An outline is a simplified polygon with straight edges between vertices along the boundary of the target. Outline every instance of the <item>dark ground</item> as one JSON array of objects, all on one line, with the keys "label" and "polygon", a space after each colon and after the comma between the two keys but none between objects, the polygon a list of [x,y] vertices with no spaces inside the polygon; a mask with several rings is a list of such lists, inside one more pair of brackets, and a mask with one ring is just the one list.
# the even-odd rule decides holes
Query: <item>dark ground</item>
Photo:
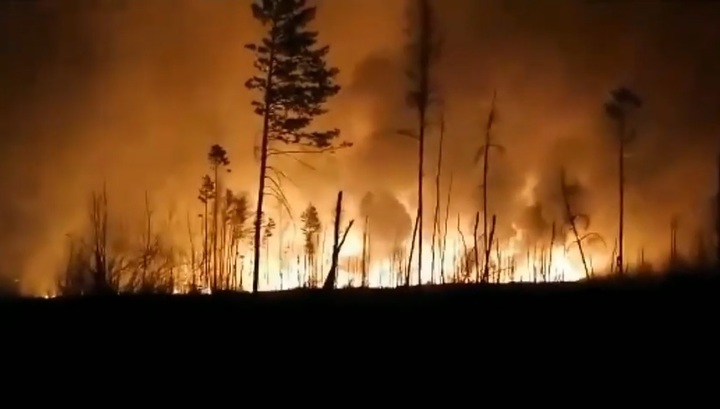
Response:
[{"label": "dark ground", "polygon": [[652,323],[660,319],[667,324],[720,313],[720,273],[711,271],[685,272],[642,278],[606,279],[588,282],[570,283],[491,285],[453,285],[416,287],[393,289],[342,289],[329,292],[318,290],[296,290],[260,294],[232,293],[193,296],[137,295],[43,299],[0,299],[0,318],[6,325],[37,324],[45,321],[50,325],[87,325],[131,328],[150,323],[153,329],[190,328],[196,325],[227,325],[231,323],[249,327],[285,326],[324,329],[328,327],[372,331],[382,328],[387,331],[415,329],[457,331],[483,324],[501,325],[510,323],[557,322],[571,322],[575,325],[634,322]]},{"label": "dark ground", "polygon": [[538,381],[587,383],[607,372],[616,380],[626,375],[632,388],[649,374],[669,379],[683,379],[698,373],[716,373],[719,362],[720,274],[716,271],[674,273],[659,277],[597,280],[585,283],[432,286],[386,290],[350,289],[327,292],[303,290],[258,294],[219,294],[211,296],[173,296],[147,295],[42,299],[0,299],[0,344],[7,358],[49,356],[51,360],[65,357],[67,368],[77,368],[78,361],[99,363],[104,374],[128,365],[140,376],[154,368],[198,378],[197,365],[211,365],[216,374],[233,371],[231,391],[237,389],[249,365],[260,365],[262,384],[274,386],[294,370],[306,375],[292,375],[293,383],[307,382],[319,372],[330,382],[349,383],[348,379],[360,376],[379,391],[398,382],[397,376],[421,376],[424,381],[411,389],[418,394],[437,377],[477,382],[489,373],[501,384],[524,378],[531,384]]},{"label": "dark ground", "polygon": [[[52,345],[56,354],[67,355],[100,350],[105,355],[132,353],[166,359],[179,353],[191,361],[201,356],[234,357],[237,350],[251,351],[243,359],[255,356],[329,358],[336,360],[345,356],[358,365],[357,354],[377,352],[401,359],[442,359],[445,353],[466,355],[482,360],[504,358],[508,350],[525,355],[553,354],[572,359],[596,350],[635,355],[641,350],[647,360],[659,356],[687,357],[689,353],[700,353],[703,360],[720,350],[720,339],[717,335],[720,322],[720,274],[716,271],[671,273],[660,277],[608,279],[582,283],[430,286],[394,289],[298,290],[274,293],[185,296],[137,295],[43,299],[0,299],[0,345],[19,351],[38,345]],[[471,364],[452,359],[453,365]],[[596,363],[604,355],[593,354]]]}]

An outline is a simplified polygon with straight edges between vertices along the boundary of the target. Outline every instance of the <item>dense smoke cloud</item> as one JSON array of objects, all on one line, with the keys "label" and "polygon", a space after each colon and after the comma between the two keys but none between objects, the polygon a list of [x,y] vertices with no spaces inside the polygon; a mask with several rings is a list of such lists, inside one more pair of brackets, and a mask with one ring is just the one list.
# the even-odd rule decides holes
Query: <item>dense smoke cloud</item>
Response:
[{"label": "dense smoke cloud", "polygon": [[413,227],[411,218],[403,204],[398,201],[392,193],[382,191],[375,194],[370,193],[364,196],[361,202],[360,210],[360,215],[368,219],[368,234],[376,254],[387,256],[396,249],[411,235]]},{"label": "dense smoke cloud", "polygon": [[[494,136],[505,152],[493,152],[490,182],[491,211],[498,214],[500,233],[511,234],[511,220],[520,219],[537,200],[549,220],[556,216],[559,166],[588,188],[583,211],[590,214],[595,228],[608,238],[614,235],[616,174],[611,127],[601,109],[610,89],[622,84],[631,87],[646,100],[637,122],[638,134],[628,159],[628,254],[645,245],[663,253],[671,215],[681,214],[681,236],[692,237],[714,190],[714,160],[719,147],[720,79],[720,6],[711,2],[493,1],[445,0],[436,2],[445,47],[435,75],[444,98],[447,127],[443,190],[453,175],[452,213],[463,211],[469,220],[480,207],[480,169],[474,162],[493,91],[498,91],[498,121]],[[260,32],[249,12],[249,1],[202,0],[150,1],[51,1],[3,2],[0,6],[0,162],[4,199],[0,207],[0,271],[25,274],[29,288],[45,282],[61,258],[65,236],[85,220],[89,192],[107,184],[112,211],[130,227],[139,219],[146,189],[161,212],[194,213],[200,178],[207,168],[205,155],[212,142],[224,145],[230,154],[233,189],[252,191],[256,176],[254,152],[259,126],[249,107],[250,95],[242,86],[252,70],[250,55],[242,47]],[[340,69],[343,89],[320,124],[340,127],[356,147],[330,156],[302,158],[313,170],[291,159],[282,164],[298,187],[287,186],[292,200],[303,203],[312,198],[323,215],[331,209],[335,191],[345,188],[352,211],[368,192],[392,191],[400,202],[413,209],[416,143],[394,131],[413,125],[404,100],[403,34],[405,2],[381,0],[320,1],[318,28],[323,41],[332,44],[331,59]],[[437,126],[432,127],[426,170],[429,203],[432,199],[437,137]],[[535,188],[528,189],[528,175],[533,175]]]}]

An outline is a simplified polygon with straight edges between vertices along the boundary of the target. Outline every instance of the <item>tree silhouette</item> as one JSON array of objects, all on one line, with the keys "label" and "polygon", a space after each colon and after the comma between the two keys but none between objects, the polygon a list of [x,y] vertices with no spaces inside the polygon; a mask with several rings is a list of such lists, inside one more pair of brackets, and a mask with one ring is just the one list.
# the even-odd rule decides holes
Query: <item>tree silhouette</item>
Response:
[{"label": "tree silhouette", "polygon": [[246,225],[248,217],[248,210],[249,206],[246,194],[236,194],[228,189],[226,193],[226,201],[227,203],[225,213],[226,220],[230,227],[227,266],[230,276],[234,280],[237,276],[237,265],[240,254],[240,246],[247,233],[247,229]]},{"label": "tree silhouette", "polygon": [[569,228],[574,238],[572,244],[576,245],[580,256],[586,278],[589,279],[592,273],[589,267],[586,253],[583,247],[583,241],[598,240],[604,244],[604,240],[596,233],[590,233],[580,234],[581,229],[586,231],[590,226],[590,219],[588,215],[579,213],[574,209],[573,202],[584,193],[583,187],[577,182],[569,182],[564,167],[560,171],[560,193],[562,197],[564,214],[562,228]]},{"label": "tree silhouette", "polygon": [[[211,285],[214,289],[217,285],[218,275],[218,237],[221,233],[218,226],[220,210],[219,205],[223,199],[221,196],[222,189],[219,176],[220,168],[229,166],[230,162],[227,156],[226,150],[218,144],[212,145],[208,154],[208,160],[214,176],[213,183],[215,187],[215,194],[213,198],[213,206],[212,253],[213,264],[212,281]],[[224,238],[224,228],[225,224],[223,224],[223,230],[222,234]],[[230,173],[230,168],[225,170]]]},{"label": "tree silhouette", "polygon": [[[492,241],[488,239],[489,235],[488,214],[488,192],[489,156],[490,149],[496,149],[501,152],[504,152],[504,147],[493,142],[492,137],[492,133],[493,127],[497,119],[496,105],[497,93],[494,91],[485,127],[484,142],[476,154],[475,162],[479,161],[481,157],[483,161],[482,189],[483,205],[483,248],[485,256],[484,260],[482,281],[487,281],[489,277],[489,272],[488,268],[490,251],[492,246]],[[476,270],[476,281],[479,281],[479,269]]]},{"label": "tree silhouette", "polygon": [[624,223],[625,179],[625,152],[628,143],[632,142],[636,135],[636,130],[628,123],[632,112],[636,109],[642,107],[642,101],[639,96],[629,89],[625,87],[619,87],[611,92],[611,100],[605,103],[605,111],[608,116],[616,125],[616,135],[618,143],[618,171],[619,206],[617,254],[616,264],[617,272],[621,274],[624,272]]},{"label": "tree silhouette", "polygon": [[[265,246],[266,251],[269,252],[269,241],[271,237],[273,237],[275,229],[276,229],[277,225],[275,221],[272,217],[269,217],[266,223],[264,223],[261,241],[263,246]],[[269,259],[267,259],[266,270],[266,274],[265,272],[266,279],[269,278]]]},{"label": "tree silhouette", "polygon": [[[418,205],[416,218],[417,222],[418,273],[418,285],[422,285],[421,279],[423,246],[422,245],[424,195],[423,194],[423,175],[428,111],[437,98],[432,75],[433,64],[438,61],[441,44],[438,37],[434,11],[429,0],[415,0],[409,4],[409,26],[406,31],[410,41],[407,46],[408,64],[406,72],[410,88],[406,95],[407,103],[417,112],[417,131],[400,131],[400,133],[418,140],[418,164],[417,177]],[[412,259],[412,249],[410,256]]]},{"label": "tree silhouette", "polygon": [[209,175],[204,175],[202,180],[198,198],[203,205],[204,212],[203,215],[203,273],[205,280],[209,280],[209,236],[208,232],[209,226],[208,219],[209,205],[210,201],[214,199],[215,195],[215,184]]},{"label": "tree silhouette", "polygon": [[[329,98],[337,94],[341,87],[334,82],[339,69],[329,66],[326,62],[329,46],[317,47],[317,32],[309,30],[307,26],[315,17],[317,8],[306,5],[306,0],[254,0],[251,7],[254,18],[259,21],[265,30],[264,36],[259,42],[245,45],[255,56],[254,66],[258,73],[245,82],[247,88],[258,92],[262,98],[251,103],[256,114],[262,117],[262,134],[259,153],[260,161],[258,196],[255,220],[253,280],[253,292],[257,292],[259,276],[261,232],[261,219],[267,182],[268,191],[287,205],[279,186],[279,179],[285,175],[267,164],[271,156],[314,152],[331,152],[341,147],[348,147],[349,143],[335,144],[339,134],[339,129],[321,131],[308,129],[314,119],[326,112],[324,105]],[[278,148],[277,144],[297,146],[297,150]]]},{"label": "tree silhouette", "polygon": [[306,258],[314,278],[316,271],[316,255],[319,238],[319,234],[322,229],[322,225],[316,208],[311,202],[301,215],[302,229],[301,227],[304,237],[304,249],[306,254]]}]

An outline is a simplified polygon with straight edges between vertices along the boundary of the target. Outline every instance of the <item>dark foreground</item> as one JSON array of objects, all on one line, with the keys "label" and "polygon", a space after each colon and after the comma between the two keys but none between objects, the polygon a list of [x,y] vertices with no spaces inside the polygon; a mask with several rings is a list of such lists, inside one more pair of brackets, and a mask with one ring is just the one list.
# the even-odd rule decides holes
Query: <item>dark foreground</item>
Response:
[{"label": "dark foreground", "polygon": [[636,326],[655,322],[674,323],[690,323],[694,317],[715,316],[720,312],[720,275],[716,270],[641,278],[609,279],[578,283],[428,286],[393,289],[344,289],[327,292],[319,290],[297,290],[259,294],[227,293],[211,295],[136,295],[43,299],[0,299],[0,318],[5,325],[87,326],[135,329],[150,323],[148,330],[193,328],[199,326],[210,328],[234,327],[291,328],[304,331],[337,328],[355,331],[392,331],[399,330],[456,331],[490,325],[513,325],[557,322],[576,326],[632,323]]},{"label": "dark foreground", "polygon": [[[432,286],[387,290],[353,289],[326,292],[302,290],[259,294],[218,294],[210,296],[176,296],[144,295],[43,299],[0,299],[0,340],[7,357],[32,357],[43,351],[53,358],[71,358],[68,368],[75,368],[78,360],[96,362],[113,371],[127,363],[140,374],[151,368],[193,368],[201,362],[234,371],[232,379],[238,385],[236,375],[256,363],[263,370],[262,381],[272,385],[291,368],[302,368],[303,373],[291,382],[308,382],[317,371],[340,383],[360,374],[376,386],[397,382],[397,373],[429,379],[440,375],[458,378],[471,373],[474,379],[490,372],[502,382],[524,376],[530,384],[560,370],[564,379],[589,380],[580,374],[612,372],[615,378],[633,367],[654,371],[689,363],[717,368],[713,363],[720,346],[717,328],[720,321],[720,275],[716,271],[671,274],[661,278],[599,280],[588,283]],[[569,362],[574,369],[561,371]],[[301,365],[294,363],[296,359],[308,360]],[[675,374],[685,378],[689,371]],[[384,375],[393,380],[380,381]]]}]

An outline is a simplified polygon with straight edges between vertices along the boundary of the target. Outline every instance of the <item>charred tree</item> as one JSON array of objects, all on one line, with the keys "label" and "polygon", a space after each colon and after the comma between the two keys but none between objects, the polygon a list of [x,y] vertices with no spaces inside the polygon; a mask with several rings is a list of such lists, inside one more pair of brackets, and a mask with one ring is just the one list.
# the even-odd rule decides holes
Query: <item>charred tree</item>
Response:
[{"label": "charred tree", "polygon": [[335,288],[337,277],[337,272],[339,260],[339,254],[341,249],[354,222],[354,220],[350,221],[341,239],[340,236],[340,228],[342,209],[343,192],[340,191],[337,197],[333,235],[333,246],[330,270],[323,285],[323,290],[330,290]]},{"label": "charred tree", "polygon": [[677,248],[677,234],[679,221],[677,214],[671,218],[670,225],[670,266],[674,269],[678,264],[679,260]]},{"label": "charred tree", "polygon": [[[494,91],[485,127],[484,138],[484,142],[477,154],[476,159],[476,163],[482,156],[483,166],[482,184],[483,212],[483,246],[484,252],[489,254],[492,242],[488,240],[489,231],[488,218],[489,209],[488,208],[488,177],[490,165],[489,158],[489,153],[491,149],[496,149],[502,151],[504,148],[500,145],[495,144],[492,139],[492,133],[493,127],[496,121],[496,101],[497,93]],[[483,265],[482,281],[486,282],[489,276],[488,265]],[[476,277],[476,282],[480,278],[478,270]]]},{"label": "charred tree", "polygon": [[[279,179],[285,175],[267,164],[271,156],[318,152],[331,152],[340,147],[347,147],[349,143],[335,144],[340,132],[336,129],[321,131],[308,129],[315,118],[327,112],[324,106],[328,99],[337,94],[341,87],[334,82],[339,69],[328,66],[326,60],[330,46],[317,46],[318,33],[307,28],[316,16],[316,7],[308,6],[306,0],[254,0],[251,5],[253,16],[264,27],[264,35],[259,42],[245,45],[255,56],[254,66],[257,72],[245,84],[247,88],[258,92],[261,98],[252,102],[254,112],[262,118],[262,131],[259,152],[260,161],[257,206],[255,214],[253,275],[253,293],[258,291],[261,238],[261,217],[266,193],[273,194],[288,207],[279,188]],[[279,148],[278,146],[295,146],[294,150]]]},{"label": "charred tree", "polygon": [[618,152],[618,227],[617,250],[616,267],[619,274],[624,274],[624,218],[625,196],[625,158],[627,146],[636,137],[636,130],[631,126],[630,121],[631,112],[635,109],[642,107],[642,101],[639,96],[629,89],[625,87],[619,87],[611,92],[611,99],[605,105],[605,111],[609,118],[615,122]]},{"label": "charred tree", "polygon": [[[473,230],[473,247],[474,265],[476,274],[475,281],[477,283],[479,282],[480,274],[480,267],[478,243],[478,234],[479,216],[479,212],[476,212],[474,221]],[[486,245],[483,250],[483,256],[487,249]],[[483,240],[488,241],[485,237]]]},{"label": "charred tree", "polygon": [[362,267],[361,265],[362,272],[361,283],[361,287],[365,287],[369,286],[368,280],[369,274],[369,267],[370,263],[369,256],[369,217],[366,215],[365,219],[363,231],[362,254]]},{"label": "charred tree", "polygon": [[418,251],[417,266],[418,285],[422,285],[422,277],[423,247],[422,243],[423,223],[423,204],[424,200],[423,189],[424,164],[426,137],[429,111],[436,98],[432,76],[432,69],[439,56],[440,48],[434,11],[430,0],[416,0],[410,3],[410,22],[407,33],[410,40],[407,47],[408,59],[408,67],[406,73],[410,84],[407,99],[408,104],[417,112],[417,130],[401,132],[418,140],[418,152],[417,189],[418,202],[417,213],[417,247]]},{"label": "charred tree", "polygon": [[[585,252],[582,245],[583,239],[590,237],[590,236],[581,237],[578,227],[578,221],[585,221],[586,227],[589,223],[589,219],[586,215],[578,214],[573,210],[571,203],[572,198],[578,194],[580,190],[578,185],[570,184],[568,183],[564,169],[560,173],[560,188],[563,201],[565,217],[565,224],[569,225],[574,237],[585,273],[586,278],[589,279],[591,274],[586,259]],[[553,224],[553,235],[555,226]]]},{"label": "charred tree", "polygon": [[431,244],[431,283],[434,283],[435,273],[437,242],[439,223],[440,202],[442,167],[443,151],[445,131],[445,122],[444,113],[441,112],[440,116],[439,145],[439,149],[437,161],[435,183],[435,206],[433,216],[433,230]]}]

